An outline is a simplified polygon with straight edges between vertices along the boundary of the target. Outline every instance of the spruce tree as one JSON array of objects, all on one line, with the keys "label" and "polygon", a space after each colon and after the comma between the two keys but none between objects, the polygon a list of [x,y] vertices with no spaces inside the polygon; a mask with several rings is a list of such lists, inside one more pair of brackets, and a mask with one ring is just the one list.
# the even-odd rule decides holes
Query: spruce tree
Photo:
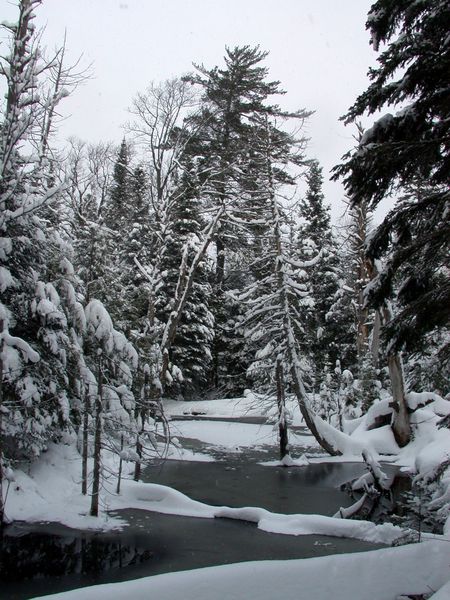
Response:
[{"label": "spruce tree", "polygon": [[291,385],[298,400],[300,409],[307,425],[320,444],[331,454],[336,453],[332,445],[326,440],[317,427],[317,421],[311,410],[304,383],[304,374],[308,362],[302,351],[302,339],[312,302],[305,278],[305,263],[300,263],[292,254],[292,247],[284,209],[280,194],[280,185],[285,183],[288,178],[285,167],[291,162],[297,163],[302,160],[303,140],[296,140],[278,129],[266,119],[254,133],[255,146],[259,151],[260,168],[258,172],[261,201],[261,216],[269,223],[270,239],[264,259],[272,265],[267,275],[252,282],[241,296],[248,306],[242,323],[248,337],[259,345],[250,371],[266,379],[267,384],[276,384],[281,460],[289,453],[287,442],[287,423],[285,405],[285,390]]},{"label": "spruce tree", "polygon": [[[448,42],[450,15],[448,3],[443,0],[406,1],[380,0],[371,7],[367,23],[376,52],[383,43],[385,48],[378,58],[379,66],[368,73],[372,82],[343,118],[349,123],[365,113],[372,114],[393,105],[400,108],[396,114],[386,113],[362,136],[357,148],[345,155],[343,164],[336,168],[336,177],[343,177],[347,192],[354,205],[364,202],[373,209],[383,198],[407,192],[394,206],[371,238],[366,254],[373,263],[384,256],[386,263],[375,276],[368,290],[368,301],[384,315],[384,331],[394,399],[394,433],[399,444],[403,445],[411,439],[399,349],[415,347],[417,341],[439,328],[448,327],[450,299],[449,268],[448,258],[449,148],[443,141],[449,138],[448,101],[448,73],[450,66],[450,48]],[[388,300],[396,297],[397,315],[389,310]]]},{"label": "spruce tree", "polygon": [[[206,261],[202,261],[197,268],[190,293],[182,313],[175,337],[170,350],[170,356],[172,384],[168,386],[168,393],[176,395],[178,390],[183,396],[189,396],[206,388],[211,360],[211,346],[214,334],[214,320],[209,308],[211,289],[209,281],[209,270]],[[201,207],[197,180],[196,165],[185,155],[182,162],[183,171],[171,202],[171,215],[165,235],[164,251],[160,267],[164,275],[162,279],[157,302],[157,313],[160,321],[166,322],[175,302],[178,281],[183,262],[189,265],[195,252],[195,248],[204,225],[200,212]]]},{"label": "spruce tree", "polygon": [[124,138],[118,151],[112,174],[112,179],[104,212],[104,223],[110,235],[109,278],[109,294],[104,300],[116,326],[136,341],[142,334],[148,307],[148,301],[145,278],[139,270],[135,261],[136,257],[142,264],[150,264],[152,259],[153,236],[151,231],[148,186],[147,178],[142,165],[132,166],[130,159],[129,145]]},{"label": "spruce tree", "polygon": [[298,240],[298,259],[305,261],[313,261],[308,273],[312,299],[314,303],[314,313],[308,323],[306,335],[313,367],[317,374],[317,385],[320,385],[320,374],[328,361],[332,366],[340,358],[339,345],[340,332],[336,320],[330,319],[330,310],[335,300],[338,289],[338,257],[336,243],[334,239],[331,227],[329,209],[324,203],[322,169],[316,161],[312,161],[306,178],[307,184],[307,190],[304,199],[300,202],[299,209],[300,224],[296,236]]}]

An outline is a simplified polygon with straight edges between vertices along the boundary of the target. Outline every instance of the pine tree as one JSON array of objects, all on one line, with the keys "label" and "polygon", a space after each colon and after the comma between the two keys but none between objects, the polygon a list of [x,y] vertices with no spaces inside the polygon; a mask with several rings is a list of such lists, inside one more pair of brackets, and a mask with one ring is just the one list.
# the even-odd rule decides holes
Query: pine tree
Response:
[{"label": "pine tree", "polygon": [[270,239],[264,258],[271,266],[267,275],[251,283],[241,297],[247,304],[248,310],[242,324],[249,338],[260,345],[250,371],[264,377],[268,383],[276,382],[280,438],[280,453],[282,460],[288,452],[287,441],[287,423],[284,402],[284,391],[290,382],[297,397],[300,409],[307,425],[321,445],[332,454],[336,452],[319,431],[312,413],[304,384],[304,374],[307,363],[301,349],[308,312],[312,304],[308,287],[305,281],[305,263],[299,263],[291,254],[290,236],[286,234],[286,216],[279,194],[280,184],[285,184],[287,177],[285,165],[302,161],[303,140],[296,141],[292,137],[276,128],[266,119],[254,133],[254,143],[260,156],[259,185],[261,216],[269,223]]},{"label": "pine tree", "polygon": [[333,365],[340,356],[339,348],[340,336],[345,332],[340,331],[336,320],[329,318],[331,309],[335,300],[338,289],[338,261],[337,248],[331,229],[329,208],[324,205],[324,196],[322,192],[323,177],[321,168],[317,162],[313,161],[306,176],[307,186],[306,194],[299,207],[299,214],[301,221],[297,235],[299,247],[298,252],[298,259],[305,261],[314,259],[314,264],[309,271],[311,294],[314,304],[314,313],[308,325],[306,335],[308,345],[315,371],[318,375],[316,384],[320,385],[320,374],[328,360]]},{"label": "pine tree", "polygon": [[117,327],[137,341],[142,335],[148,308],[148,295],[145,279],[135,263],[135,257],[143,264],[151,264],[152,260],[154,240],[151,230],[148,185],[146,174],[142,165],[132,166],[129,156],[130,152],[127,142],[123,140],[117,154],[112,175],[112,180],[104,212],[104,223],[109,233],[110,256],[108,258],[110,274],[108,280],[109,293],[105,300],[106,305]]},{"label": "pine tree", "polygon": [[[225,49],[225,67],[209,69],[202,65],[196,67],[198,72],[189,80],[200,86],[202,93],[202,104],[200,112],[188,120],[198,133],[197,154],[200,158],[200,181],[206,203],[216,207],[224,207],[228,215],[221,222],[215,238],[216,260],[213,290],[215,301],[211,306],[215,321],[216,333],[213,349],[213,370],[211,379],[214,385],[227,388],[233,379],[226,366],[232,363],[236,366],[236,356],[231,358],[224,335],[228,337],[229,325],[234,319],[232,302],[229,295],[236,279],[227,266],[235,263],[233,254],[239,256],[248,243],[248,229],[240,224],[244,221],[249,222],[252,202],[245,204],[252,196],[244,192],[245,187],[250,189],[254,173],[251,163],[253,130],[252,123],[266,115],[282,114],[279,107],[270,103],[270,96],[283,94],[278,81],[267,81],[268,69],[261,64],[268,54],[257,47],[245,46]],[[242,372],[245,367],[242,363],[237,372]],[[243,173],[247,173],[246,181],[243,180]],[[240,348],[237,355],[243,356]]]},{"label": "pine tree", "polygon": [[123,433],[125,429],[130,434],[135,428],[134,417],[135,399],[132,392],[133,374],[138,365],[138,356],[136,351],[123,334],[115,330],[110,316],[100,301],[92,300],[86,307],[85,311],[86,321],[86,356],[91,365],[90,369],[96,378],[96,389],[95,402],[93,408],[94,424],[94,461],[91,506],[90,514],[98,517],[99,505],[99,495],[101,480],[101,455],[103,432],[107,428],[113,433]]},{"label": "pine tree", "polygon": [[[267,100],[270,96],[282,94],[277,81],[267,82],[268,69],[260,65],[268,53],[256,48],[244,47],[226,48],[225,69],[214,68],[209,70],[202,65],[196,65],[197,73],[191,80],[200,86],[204,90],[202,112],[194,118],[194,122],[201,122],[200,136],[208,151],[204,160],[209,172],[214,169],[214,182],[209,185],[213,203],[229,205],[236,202],[236,185],[239,180],[241,167],[245,162],[245,156],[249,143],[252,130],[248,123],[258,115],[271,114],[278,108],[268,104]],[[216,239],[216,249],[217,259],[215,280],[219,287],[222,283],[225,276],[226,249],[229,244],[230,232],[223,226]]]},{"label": "pine tree", "polygon": [[111,187],[110,198],[108,205],[108,219],[111,222],[116,222],[116,226],[119,230],[122,219],[126,216],[129,207],[130,186],[129,167],[129,151],[127,143],[125,139],[123,139],[118,153],[113,172],[113,182]]}]

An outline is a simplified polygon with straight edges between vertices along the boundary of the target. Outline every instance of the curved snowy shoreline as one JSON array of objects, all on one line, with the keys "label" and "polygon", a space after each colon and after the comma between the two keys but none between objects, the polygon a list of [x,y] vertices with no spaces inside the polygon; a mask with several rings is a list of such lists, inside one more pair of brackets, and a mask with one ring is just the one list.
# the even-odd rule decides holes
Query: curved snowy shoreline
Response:
[{"label": "curved snowy shoreline", "polygon": [[80,458],[74,446],[53,445],[39,460],[29,475],[16,470],[16,480],[6,506],[8,519],[32,522],[43,521],[59,522],[71,528],[106,530],[116,529],[126,525],[121,519],[108,515],[109,511],[134,508],[166,514],[204,518],[222,517],[254,522],[263,531],[291,535],[324,535],[353,538],[374,543],[390,544],[402,535],[402,529],[391,524],[376,525],[370,522],[307,514],[279,514],[257,507],[236,508],[211,506],[195,500],[172,488],[157,484],[123,480],[121,495],[114,493],[114,481],[105,481],[101,501],[104,510],[98,518],[89,516],[89,498],[81,494],[79,482]]},{"label": "curved snowy shoreline", "polygon": [[403,530],[389,523],[378,525],[371,522],[359,520],[347,520],[319,515],[309,515],[301,514],[289,515],[271,512],[265,509],[257,507],[248,507],[236,508],[211,506],[191,499],[177,490],[161,485],[128,481],[124,486],[122,496],[111,498],[110,509],[135,508],[174,515],[207,518],[228,518],[252,522],[257,524],[258,528],[266,532],[290,535],[322,535],[351,538],[374,543],[390,544],[403,535]]},{"label": "curved snowy shoreline", "polygon": [[[449,559],[450,555],[449,543],[435,541],[348,555],[344,554],[296,560],[250,562],[158,575],[131,581],[83,588],[44,597],[65,600],[97,600],[102,597],[112,600],[122,600],[127,597],[136,600],[147,600],[151,597],[160,600],[244,600],[252,599],[271,600],[280,596],[285,600],[313,599],[318,600],[346,600],[350,598],[361,600],[392,600],[402,594],[417,594],[434,592],[443,586],[450,577]],[[448,598],[438,592],[436,598]]]}]

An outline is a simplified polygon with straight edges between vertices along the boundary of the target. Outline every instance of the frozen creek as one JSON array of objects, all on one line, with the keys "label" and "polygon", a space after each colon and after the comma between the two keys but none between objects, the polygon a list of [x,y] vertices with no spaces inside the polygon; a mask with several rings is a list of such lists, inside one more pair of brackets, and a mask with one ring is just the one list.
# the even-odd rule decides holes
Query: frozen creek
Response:
[{"label": "frozen creek", "polygon": [[[167,515],[128,508],[117,512],[129,525],[120,532],[94,533],[70,529],[56,523],[28,524],[14,524],[3,541],[0,599],[18,600],[94,584],[121,581],[152,575],[209,566],[256,560],[303,558],[376,549],[380,546],[352,539],[321,536],[289,536],[263,532],[251,523],[226,519],[207,519]],[[181,444],[186,450],[214,457],[215,461],[169,460],[162,464],[150,464],[143,473],[143,480],[172,487],[192,498],[211,505],[244,506],[258,506],[278,513],[293,514],[297,513],[333,515],[340,506],[349,506],[353,501],[340,489],[340,485],[362,474],[364,467],[361,463],[321,463],[289,468],[265,466],[258,462],[275,458],[276,450],[273,444],[262,443],[256,450],[233,448],[233,452],[189,436],[198,424],[204,427],[208,424],[195,422],[180,437]],[[309,438],[300,428],[296,431],[302,435],[303,451],[308,450]],[[186,422],[174,421],[173,426],[182,433]],[[234,420],[235,426],[249,424],[248,419]]]}]

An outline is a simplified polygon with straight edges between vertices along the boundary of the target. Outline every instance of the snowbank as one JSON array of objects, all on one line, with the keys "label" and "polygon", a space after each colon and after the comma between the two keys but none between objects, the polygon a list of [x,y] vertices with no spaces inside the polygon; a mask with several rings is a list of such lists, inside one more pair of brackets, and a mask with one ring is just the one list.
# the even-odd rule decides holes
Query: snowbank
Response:
[{"label": "snowbank", "polygon": [[[299,560],[250,562],[154,576],[127,582],[90,587],[45,597],[57,600],[96,600],[103,597],[113,600],[128,598],[135,600],[147,600],[151,597],[160,600],[272,600],[277,597],[286,600],[297,600],[301,598],[319,600],[347,600],[351,598],[359,600],[392,600],[401,594],[418,594],[438,590],[450,577],[450,545],[437,542],[426,543],[348,555],[338,555]],[[448,593],[444,591],[432,597],[438,600],[449,599]]]},{"label": "snowbank", "polygon": [[390,544],[402,535],[402,529],[389,524],[377,525],[367,521],[347,520],[319,515],[288,515],[273,513],[261,508],[248,507],[246,508],[224,508],[215,511],[215,516],[244,520],[257,523],[259,529],[273,533],[292,535],[322,535],[351,538],[374,543]]}]

